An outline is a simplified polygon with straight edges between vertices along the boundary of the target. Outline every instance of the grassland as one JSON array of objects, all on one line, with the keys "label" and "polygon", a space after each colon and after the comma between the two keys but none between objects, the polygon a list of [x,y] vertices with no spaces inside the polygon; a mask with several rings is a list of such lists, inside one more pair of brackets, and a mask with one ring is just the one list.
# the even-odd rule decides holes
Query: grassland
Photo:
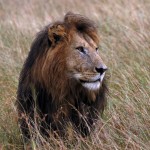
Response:
[{"label": "grassland", "polygon": [[108,84],[109,88],[108,105],[100,122],[95,132],[90,137],[86,139],[76,136],[74,140],[69,140],[63,143],[61,140],[51,139],[52,142],[46,142],[43,146],[39,144],[32,144],[33,149],[59,149],[63,150],[70,149],[82,150],[80,149],[107,150],[146,150],[150,149],[150,0],[87,0],[83,1],[77,0],[72,1],[66,0],[54,0],[56,1],[48,0],[34,0],[30,1],[20,0],[0,0],[0,149],[23,149],[23,145],[19,129],[17,123],[17,116],[14,105],[16,97],[16,93],[19,73],[29,50],[32,41],[36,33],[46,25],[54,20],[61,19],[66,12],[70,11],[82,14],[89,17],[97,22],[99,27],[99,31],[101,38],[101,44],[100,53],[109,68],[108,74],[109,78]]}]

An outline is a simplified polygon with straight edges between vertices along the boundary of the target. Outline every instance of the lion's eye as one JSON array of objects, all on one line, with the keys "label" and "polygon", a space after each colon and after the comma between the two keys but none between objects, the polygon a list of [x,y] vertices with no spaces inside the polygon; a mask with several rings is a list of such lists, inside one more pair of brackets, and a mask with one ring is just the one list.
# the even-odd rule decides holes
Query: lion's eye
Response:
[{"label": "lion's eye", "polygon": [[86,54],[85,48],[81,46],[75,48],[81,52],[81,53]]}]

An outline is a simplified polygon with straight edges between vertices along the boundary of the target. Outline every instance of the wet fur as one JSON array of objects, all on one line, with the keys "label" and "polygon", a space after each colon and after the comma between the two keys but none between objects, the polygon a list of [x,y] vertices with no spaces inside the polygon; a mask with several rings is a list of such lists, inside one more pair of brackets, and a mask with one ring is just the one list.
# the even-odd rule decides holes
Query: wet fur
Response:
[{"label": "wet fur", "polygon": [[60,22],[56,22],[45,27],[42,31],[38,33],[33,43],[20,75],[18,90],[17,95],[17,108],[19,116],[19,123],[23,134],[25,138],[30,138],[29,127],[30,126],[34,127],[34,123],[38,121],[39,122],[38,127],[42,134],[47,135],[49,134],[49,130],[57,132],[60,136],[65,134],[65,129],[69,120],[75,128],[81,135],[85,136],[89,135],[90,131],[93,129],[93,125],[98,118],[99,114],[103,112],[106,102],[106,94],[107,88],[104,80],[101,87],[98,91],[90,91],[84,88],[74,79],[66,76],[67,69],[66,64],[66,53],[68,53],[69,47],[68,45],[71,43],[74,32],[80,32],[81,34],[90,36],[96,43],[99,43],[99,40],[97,32],[97,28],[94,23],[90,20],[80,15],[69,13],[65,16],[64,21]]}]

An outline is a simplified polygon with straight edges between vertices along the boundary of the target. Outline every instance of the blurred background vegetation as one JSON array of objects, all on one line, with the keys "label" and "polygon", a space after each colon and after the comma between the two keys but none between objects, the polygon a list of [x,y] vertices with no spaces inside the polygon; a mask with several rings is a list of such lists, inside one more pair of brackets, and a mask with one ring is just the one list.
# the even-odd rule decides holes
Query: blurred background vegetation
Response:
[{"label": "blurred background vegetation", "polygon": [[56,20],[61,20],[66,13],[70,11],[84,15],[94,20],[98,25],[101,39],[100,48],[100,53],[109,68],[108,74],[109,78],[108,84],[109,88],[108,105],[101,120],[97,125],[97,129],[89,138],[85,139],[77,136],[74,142],[68,141],[64,142],[53,139],[53,143],[45,143],[45,145],[32,145],[32,149],[74,149],[78,150],[82,149],[123,150],[148,150],[150,147],[150,0],[87,0],[83,1],[79,0],[10,0],[0,0],[0,149],[23,149],[23,145],[19,129],[17,123],[17,114],[15,110],[15,100],[19,74],[26,57],[30,49],[30,46],[37,32],[41,30],[46,25]]}]

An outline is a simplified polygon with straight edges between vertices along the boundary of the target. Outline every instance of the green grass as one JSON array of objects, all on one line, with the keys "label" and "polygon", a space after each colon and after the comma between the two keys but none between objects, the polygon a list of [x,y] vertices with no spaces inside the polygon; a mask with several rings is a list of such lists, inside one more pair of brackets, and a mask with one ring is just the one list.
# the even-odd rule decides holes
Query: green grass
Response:
[{"label": "green grass", "polygon": [[17,123],[17,115],[15,108],[16,93],[18,81],[19,73],[26,57],[35,34],[43,27],[54,20],[61,19],[66,12],[71,11],[82,14],[89,17],[99,24],[99,31],[101,38],[101,44],[100,53],[109,68],[107,75],[109,76],[108,84],[110,92],[108,96],[108,104],[103,117],[97,125],[97,129],[91,136],[86,139],[76,135],[74,138],[69,139],[64,142],[58,139],[51,138],[49,141],[44,143],[44,139],[41,139],[45,145],[33,142],[31,147],[34,149],[77,149],[112,150],[129,150],[148,150],[150,146],[150,29],[150,0],[133,0],[129,1],[121,0],[105,0],[107,1],[91,0],[82,2],[78,0],[74,1],[64,0],[60,1],[44,0],[43,1],[37,0],[28,1],[12,0],[0,0],[0,74],[0,149],[22,149],[24,148]]}]

